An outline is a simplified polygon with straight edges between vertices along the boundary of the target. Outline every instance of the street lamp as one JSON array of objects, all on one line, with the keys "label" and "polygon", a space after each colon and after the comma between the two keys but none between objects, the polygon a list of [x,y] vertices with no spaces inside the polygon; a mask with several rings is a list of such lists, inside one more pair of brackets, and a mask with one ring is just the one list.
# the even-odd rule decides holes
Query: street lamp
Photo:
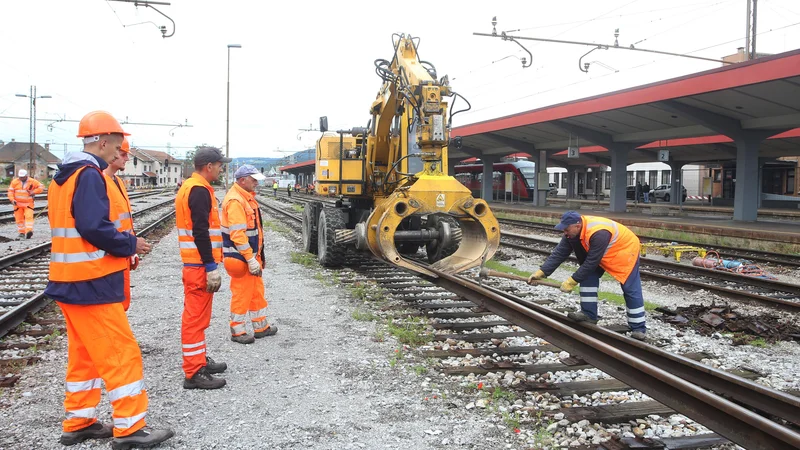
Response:
[{"label": "street lamp", "polygon": [[29,144],[30,154],[30,158],[28,166],[28,172],[31,177],[36,178],[35,169],[35,158],[34,147],[36,136],[36,99],[52,98],[50,95],[36,96],[36,86],[30,86],[30,95],[22,94],[16,94],[17,97],[31,98],[30,115],[30,140]]},{"label": "street lamp", "polygon": [[[226,118],[226,158],[229,158],[229,123],[230,101],[230,48],[241,48],[241,44],[227,44],[228,52],[227,80],[227,95]],[[225,185],[226,189],[228,188],[229,172],[229,164],[226,165],[225,181]]]}]

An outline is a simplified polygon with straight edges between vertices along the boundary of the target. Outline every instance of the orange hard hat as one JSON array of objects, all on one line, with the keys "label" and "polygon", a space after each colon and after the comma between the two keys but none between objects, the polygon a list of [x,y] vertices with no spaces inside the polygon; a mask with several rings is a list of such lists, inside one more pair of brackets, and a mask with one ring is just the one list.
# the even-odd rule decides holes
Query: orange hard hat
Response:
[{"label": "orange hard hat", "polygon": [[117,133],[126,136],[131,135],[124,131],[119,123],[110,113],[103,111],[94,111],[85,115],[81,120],[79,124],[79,131],[76,137],[89,137]]},{"label": "orange hard hat", "polygon": [[128,138],[123,138],[123,141],[120,147],[120,150],[124,152],[129,153],[130,151],[130,145],[128,140],[126,139]]}]

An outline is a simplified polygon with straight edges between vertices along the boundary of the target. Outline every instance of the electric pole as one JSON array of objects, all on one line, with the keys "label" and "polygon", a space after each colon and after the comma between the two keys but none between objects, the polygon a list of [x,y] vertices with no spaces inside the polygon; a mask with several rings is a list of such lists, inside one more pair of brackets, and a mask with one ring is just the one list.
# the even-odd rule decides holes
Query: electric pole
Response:
[{"label": "electric pole", "polygon": [[17,97],[27,97],[31,99],[30,108],[30,138],[29,147],[30,155],[28,167],[29,176],[36,178],[35,168],[36,168],[35,146],[36,132],[36,99],[41,98],[52,98],[50,95],[36,96],[36,86],[30,86],[30,95],[20,94],[16,94]]}]

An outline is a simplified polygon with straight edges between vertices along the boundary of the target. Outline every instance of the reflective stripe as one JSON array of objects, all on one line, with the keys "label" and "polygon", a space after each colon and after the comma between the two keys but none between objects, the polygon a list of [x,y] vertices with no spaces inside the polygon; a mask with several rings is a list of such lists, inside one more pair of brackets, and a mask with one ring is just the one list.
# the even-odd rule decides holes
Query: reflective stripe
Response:
[{"label": "reflective stripe", "polygon": [[256,311],[250,311],[250,315],[257,318],[259,317],[266,316],[267,310],[266,306],[265,308],[262,308]]},{"label": "reflective stripe", "polygon": [[51,236],[55,238],[57,237],[62,238],[82,238],[78,231],[74,228],[51,228]]},{"label": "reflective stripe", "polygon": [[596,303],[598,302],[598,298],[596,297],[581,297],[580,300],[581,303]]},{"label": "reflective stripe", "polygon": [[114,224],[115,228],[119,229],[121,226],[121,220],[115,220],[111,222]]},{"label": "reflective stripe", "polygon": [[209,235],[212,236],[221,236],[222,234],[222,233],[221,229],[209,229]]},{"label": "reflective stripe", "polygon": [[110,402],[113,402],[127,396],[132,396],[140,394],[145,387],[144,380],[139,380],[109,391],[107,393]]},{"label": "reflective stripe", "polygon": [[580,292],[581,294],[586,293],[597,293],[598,291],[598,287],[588,287],[581,286],[580,288]]},{"label": "reflective stripe", "polygon": [[197,355],[203,353],[205,353],[206,349],[204,348],[198,350],[189,352],[183,352],[183,356],[192,356]]},{"label": "reflective stripe", "polygon": [[102,378],[96,378],[91,380],[72,382],[67,381],[65,384],[65,388],[66,392],[77,392],[86,391],[94,389],[100,389],[102,386]]},{"label": "reflective stripe", "polygon": [[638,314],[646,312],[644,306],[643,306],[638,308],[628,309],[627,312],[629,314]]},{"label": "reflective stripe", "polygon": [[248,229],[247,228],[246,224],[235,224],[228,227],[229,231],[242,230]]},{"label": "reflective stripe", "polygon": [[126,212],[119,214],[118,218],[121,220],[130,219],[131,217],[131,213],[129,212]]},{"label": "reflective stripe", "polygon": [[186,236],[190,237],[193,236],[192,231],[193,230],[181,229],[183,228],[178,228],[178,235],[181,236]]},{"label": "reflective stripe", "polygon": [[246,328],[244,324],[243,323],[231,327],[231,332],[232,336],[239,336],[245,334],[246,334]]},{"label": "reflective stripe", "polygon": [[230,316],[230,321],[233,322],[244,322],[247,318],[247,314],[233,314],[233,312]]},{"label": "reflective stripe", "polygon": [[644,323],[646,319],[644,316],[636,318],[628,317],[628,322],[631,323]]},{"label": "reflective stripe", "polygon": [[93,252],[87,252],[71,253],[67,254],[63,253],[51,253],[51,262],[60,263],[78,263],[98,260],[103,258],[106,254],[106,252],[102,250],[98,250]]},{"label": "reflective stripe", "polygon": [[212,249],[215,248],[223,248],[223,243],[220,241],[212,241],[211,243]]},{"label": "reflective stripe", "polygon": [[238,254],[238,252],[235,248],[231,247],[223,247],[223,253],[227,255],[228,254]]},{"label": "reflective stripe", "polygon": [[114,423],[114,427],[120,429],[126,429],[132,427],[136,423],[141,420],[146,416],[147,412],[144,412],[131,417],[123,418],[113,418]]},{"label": "reflective stripe", "polygon": [[246,235],[249,237],[257,237],[258,235],[258,230],[256,229],[252,230],[250,230],[246,231]]},{"label": "reflective stripe", "polygon": [[182,348],[186,349],[195,348],[201,346],[205,344],[205,341],[201,341],[201,342],[189,344],[184,344],[183,343]]},{"label": "reflective stripe", "polygon": [[193,242],[179,242],[179,248],[184,248],[197,249],[197,247],[195,243]]},{"label": "reflective stripe", "polygon": [[240,251],[244,251],[251,248],[249,244],[249,243],[247,244],[235,244],[236,249]]},{"label": "reflective stripe", "polygon": [[96,408],[83,408],[85,409],[71,410],[66,411],[66,419],[81,418],[85,418],[89,419],[96,418],[97,414],[96,413]]}]

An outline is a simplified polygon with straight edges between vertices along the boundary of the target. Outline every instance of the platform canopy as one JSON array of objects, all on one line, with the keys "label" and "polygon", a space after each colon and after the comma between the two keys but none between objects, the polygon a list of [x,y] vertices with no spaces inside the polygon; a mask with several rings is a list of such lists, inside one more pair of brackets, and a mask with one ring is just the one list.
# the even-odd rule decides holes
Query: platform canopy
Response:
[{"label": "platform canopy", "polygon": [[[450,159],[474,157],[491,160],[512,153],[525,152],[549,166],[576,167],[599,163],[611,166],[613,172],[623,172],[612,175],[611,210],[625,211],[625,166],[630,163],[659,161],[659,149],[669,149],[669,159],[665,162],[674,167],[699,162],[737,161],[737,185],[734,217],[740,220],[756,220],[757,198],[743,192],[748,188],[758,195],[758,159],[800,155],[800,84],[800,50],[797,50],[628,89],[537,109],[455,128],[450,136],[462,136],[463,149],[450,149]],[[578,158],[568,158],[566,148],[577,143],[580,150]],[[749,199],[755,202],[751,209],[739,204]]]}]

